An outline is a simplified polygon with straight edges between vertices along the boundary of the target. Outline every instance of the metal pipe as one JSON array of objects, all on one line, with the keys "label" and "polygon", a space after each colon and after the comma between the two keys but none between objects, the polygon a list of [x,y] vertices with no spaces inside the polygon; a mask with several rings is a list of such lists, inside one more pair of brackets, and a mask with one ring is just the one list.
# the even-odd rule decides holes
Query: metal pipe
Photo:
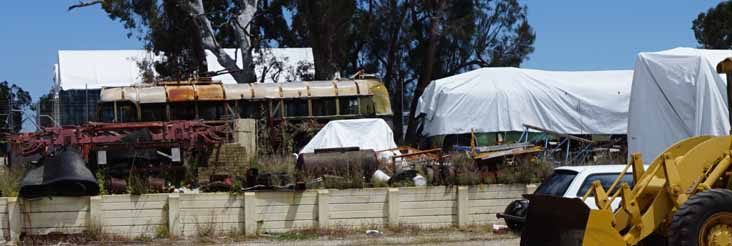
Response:
[{"label": "metal pipe", "polygon": [[[732,135],[732,71],[728,70],[726,72],[726,78],[727,84],[726,82],[727,101],[728,117],[728,121],[730,124],[730,135]],[[729,60],[724,60],[727,61]]]},{"label": "metal pipe", "polygon": [[707,177],[707,179],[702,183],[702,187],[712,187],[712,186],[724,173],[729,167],[732,162],[730,157],[731,156],[727,155],[711,170],[713,170]]}]

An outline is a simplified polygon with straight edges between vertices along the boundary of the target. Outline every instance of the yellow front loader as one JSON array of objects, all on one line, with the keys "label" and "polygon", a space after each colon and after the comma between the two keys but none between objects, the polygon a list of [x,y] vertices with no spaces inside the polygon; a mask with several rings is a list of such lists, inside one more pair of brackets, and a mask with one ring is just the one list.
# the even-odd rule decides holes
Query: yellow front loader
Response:
[{"label": "yellow front loader", "polygon": [[[569,199],[537,195],[529,196],[530,204],[527,217],[528,223],[522,237],[521,245],[584,245],[588,246],[637,245],[690,245],[732,245],[732,168],[732,136],[717,137],[703,136],[684,140],[668,148],[645,169],[639,154],[635,154],[613,185],[606,191],[597,180],[582,199],[594,199],[598,208],[591,210],[579,199]],[[633,175],[635,185],[631,189],[628,184],[619,182],[623,175]],[[610,205],[615,199],[621,199],[620,207],[613,211]]]},{"label": "yellow front loader", "polygon": [[[581,200],[528,194],[529,203],[526,226],[522,234],[521,245],[579,245],[592,246],[663,245],[678,246],[725,245],[732,246],[732,136],[702,136],[687,139],[670,146],[663,152],[645,169],[640,154],[634,154],[625,169],[606,191],[597,180]],[[717,66],[718,73],[727,73],[728,81],[732,81],[732,60],[727,59]],[[624,175],[633,175],[633,187],[620,181]],[[597,209],[588,209],[583,199],[594,199]],[[732,83],[727,84],[728,105],[732,105]],[[619,198],[620,206],[613,210],[611,204]]]}]

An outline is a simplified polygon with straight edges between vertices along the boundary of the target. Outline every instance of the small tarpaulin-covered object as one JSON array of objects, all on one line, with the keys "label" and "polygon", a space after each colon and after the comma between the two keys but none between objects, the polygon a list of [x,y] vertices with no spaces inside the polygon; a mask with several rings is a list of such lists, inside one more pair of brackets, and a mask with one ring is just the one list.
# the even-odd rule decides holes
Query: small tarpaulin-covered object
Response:
[{"label": "small tarpaulin-covered object", "polygon": [[361,149],[370,149],[376,151],[395,148],[397,147],[394,141],[393,132],[387,123],[382,119],[353,119],[351,120],[336,120],[328,122],[308,143],[299,153],[313,153],[315,149],[337,148],[350,147],[358,147]]},{"label": "small tarpaulin-covered object", "polygon": [[676,48],[664,51],[640,53],[636,59],[630,104],[628,135],[629,153],[640,152],[645,162],[649,162],[669,146],[685,138],[703,135],[726,135],[730,129],[726,101],[726,80],[723,74],[716,73],[716,65],[727,57],[732,57],[732,50],[710,50],[687,48]]},{"label": "small tarpaulin-covered object", "polygon": [[428,85],[418,102],[417,114],[424,114],[424,126],[422,134],[428,136],[471,133],[471,129],[478,132],[524,131],[524,124],[533,125],[565,134],[626,134],[627,127],[628,107],[633,72],[629,70],[565,72],[502,67],[500,68],[484,68],[434,81]]}]

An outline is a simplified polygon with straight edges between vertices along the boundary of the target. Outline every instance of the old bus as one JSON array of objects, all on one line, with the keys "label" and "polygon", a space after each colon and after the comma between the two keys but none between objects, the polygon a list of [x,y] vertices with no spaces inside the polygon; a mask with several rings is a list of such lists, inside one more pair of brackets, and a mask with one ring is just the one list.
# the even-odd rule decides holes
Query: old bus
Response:
[{"label": "old bus", "polygon": [[[378,117],[391,122],[392,112],[387,88],[379,80],[369,79],[277,83],[223,84],[220,81],[203,80],[176,82],[160,82],[153,85],[139,85],[123,87],[112,87],[102,88],[98,105],[98,120],[104,122],[138,122],[200,119],[211,122],[224,122],[231,119],[242,118],[252,118],[266,122],[270,128],[277,128],[284,123],[299,122],[306,120],[321,123],[334,119]],[[278,131],[271,134],[277,135]]]}]

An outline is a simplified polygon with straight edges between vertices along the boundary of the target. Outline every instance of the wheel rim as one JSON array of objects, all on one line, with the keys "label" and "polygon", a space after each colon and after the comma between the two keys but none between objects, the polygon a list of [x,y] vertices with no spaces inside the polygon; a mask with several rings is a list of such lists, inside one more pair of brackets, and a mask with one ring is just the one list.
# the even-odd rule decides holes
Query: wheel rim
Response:
[{"label": "wheel rim", "polygon": [[720,212],[722,213],[717,213],[709,217],[704,223],[701,228],[699,235],[699,245],[718,246],[732,246],[732,212]]}]

